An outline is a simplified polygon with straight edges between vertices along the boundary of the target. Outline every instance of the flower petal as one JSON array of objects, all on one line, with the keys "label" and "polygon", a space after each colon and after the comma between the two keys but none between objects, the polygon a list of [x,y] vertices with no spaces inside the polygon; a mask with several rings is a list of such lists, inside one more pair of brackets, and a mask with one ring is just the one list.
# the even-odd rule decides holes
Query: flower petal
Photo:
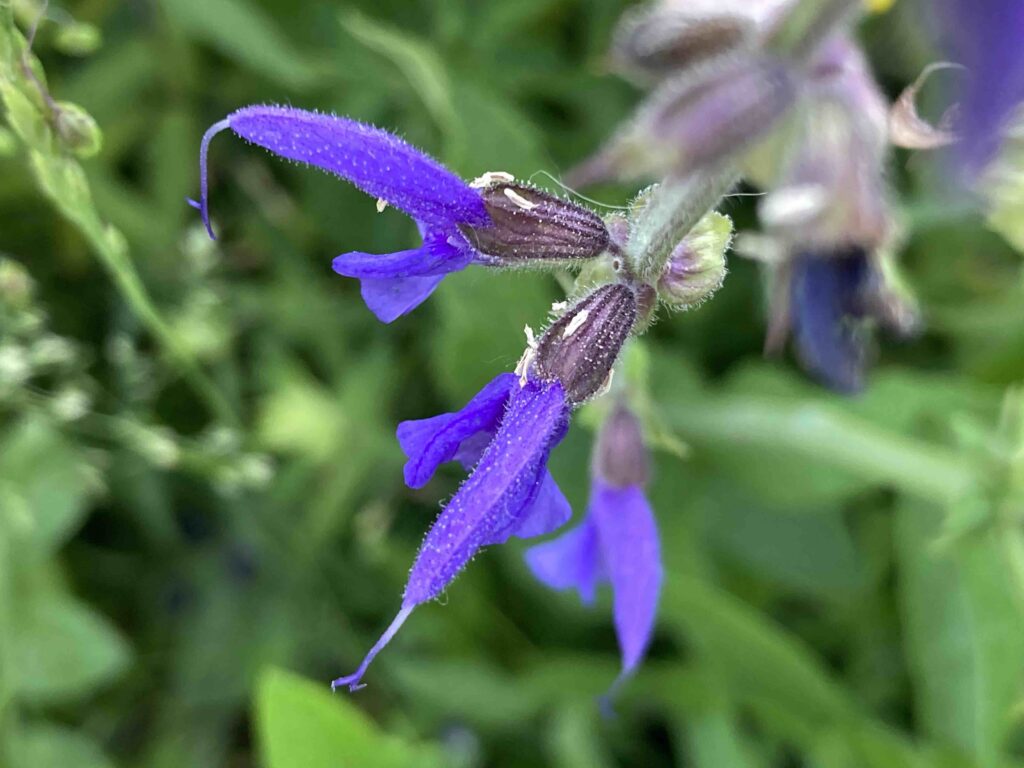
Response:
[{"label": "flower petal", "polygon": [[654,627],[662,579],[659,538],[653,513],[640,486],[617,489],[595,480],[591,501],[590,513],[597,529],[601,549],[613,590],[615,627],[623,659],[623,675],[629,674],[641,660],[648,646]]},{"label": "flower petal", "polygon": [[548,534],[560,528],[568,522],[572,514],[571,506],[549,471],[545,469],[541,477],[537,494],[529,509],[525,512],[522,522],[514,532],[515,537],[526,539]]},{"label": "flower petal", "polygon": [[383,279],[361,279],[361,294],[367,306],[380,321],[389,323],[413,310],[429,297],[446,275],[420,276]]},{"label": "flower petal", "polygon": [[848,253],[833,255],[801,254],[794,259],[792,269],[791,307],[794,338],[799,358],[806,368],[836,390],[849,393],[858,392],[863,386],[863,377],[866,355],[863,334],[855,325],[863,312],[861,305],[870,269],[866,254],[861,248],[851,248]]},{"label": "flower petal", "polygon": [[540,473],[552,448],[565,435],[570,411],[564,391],[558,382],[531,381],[520,388],[514,386],[507,410],[495,435],[474,470],[445,508],[428,533],[412,568],[403,600],[403,608],[417,605],[437,596],[482,546],[497,538],[506,530],[513,530],[538,493]]},{"label": "flower petal", "polygon": [[463,442],[479,433],[492,433],[496,430],[508,400],[512,387],[517,385],[517,377],[511,373],[503,373],[490,382],[459,411],[424,419],[401,422],[397,430],[398,441],[408,458],[404,470],[406,484],[413,488],[423,487],[429,480],[439,465],[455,459]]},{"label": "flower petal", "polygon": [[333,260],[332,267],[335,272],[347,277],[380,279],[416,276],[434,276],[446,274],[463,269],[473,261],[474,252],[468,248],[461,249],[447,243],[441,236],[428,236],[419,248],[387,254],[370,254],[359,252],[352,252],[340,255]]},{"label": "flower petal", "polygon": [[937,12],[945,27],[944,31],[951,58],[966,68],[967,73],[960,92],[957,133],[963,138],[958,148],[964,170],[971,174],[981,171],[997,152],[1009,119],[1024,100],[1024,48],[1021,44],[1021,34],[1024,29],[1024,4],[1017,0],[992,0],[982,3],[971,0],[942,0],[937,6]]},{"label": "flower petal", "polygon": [[457,222],[485,226],[489,219],[479,194],[438,162],[389,132],[349,119],[285,107],[258,105],[238,110],[227,117],[230,128],[241,137],[283,157],[315,166],[346,179],[371,196],[382,199],[420,221],[439,226],[450,227]]},{"label": "flower petal", "polygon": [[580,525],[555,539],[530,548],[525,553],[526,562],[536,577],[546,585],[556,590],[577,589],[583,603],[588,605],[593,603],[597,584],[606,578],[604,566],[596,528],[589,514]]}]

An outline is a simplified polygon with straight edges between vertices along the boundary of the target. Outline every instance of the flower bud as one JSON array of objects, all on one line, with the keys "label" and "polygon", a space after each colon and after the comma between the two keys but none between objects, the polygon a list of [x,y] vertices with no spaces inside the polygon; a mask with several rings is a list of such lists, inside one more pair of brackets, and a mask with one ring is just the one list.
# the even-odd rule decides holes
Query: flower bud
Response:
[{"label": "flower bud", "polygon": [[624,403],[620,402],[615,405],[603,424],[599,433],[593,459],[593,472],[598,479],[615,488],[622,488],[645,485],[650,476],[650,459],[639,420]]},{"label": "flower bud", "polygon": [[59,27],[54,40],[55,45],[61,53],[72,56],[86,56],[95,52],[102,43],[102,36],[99,28],[92,24],[81,22],[74,22]]},{"label": "flower bud", "polygon": [[599,393],[606,383],[621,349],[631,332],[637,317],[637,299],[632,287],[618,283],[602,286],[578,302],[548,328],[537,344],[535,362],[537,374],[543,379],[556,379],[562,384],[569,402],[579,404]]},{"label": "flower bud", "polygon": [[102,134],[97,124],[92,116],[78,105],[68,102],[59,102],[55,105],[53,120],[54,129],[60,141],[78,157],[87,158],[96,155],[102,147]]},{"label": "flower bud", "polygon": [[34,282],[24,267],[17,262],[0,256],[0,305],[6,305],[16,309],[24,309],[28,307],[33,297],[34,291]]},{"label": "flower bud", "polygon": [[462,231],[481,254],[493,257],[501,264],[509,266],[527,265],[532,262],[558,263],[593,258],[605,251],[610,241],[609,233],[600,217],[583,207],[538,189],[510,182],[498,182],[480,190],[483,201],[492,222],[491,226],[461,226]]},{"label": "flower bud", "polygon": [[676,156],[670,163],[677,172],[717,162],[749,146],[764,136],[787,111],[795,99],[797,90],[794,75],[783,63],[764,59],[738,69],[722,73],[700,84],[675,93],[668,89],[647,117],[654,140],[676,148]]},{"label": "flower bud", "polygon": [[685,310],[698,305],[710,297],[721,287],[727,271],[725,254],[732,238],[732,226],[730,218],[714,211],[703,217],[690,233],[675,247],[658,282],[659,297],[673,307]]},{"label": "flower bud", "polygon": [[612,58],[616,67],[625,73],[635,75],[647,80],[659,80],[680,70],[689,70],[751,48],[757,31],[754,19],[737,11],[708,10],[700,15],[687,12],[680,8],[660,6],[653,9],[642,8],[625,15],[619,25],[612,44]]},{"label": "flower bud", "polygon": [[633,120],[605,147],[568,174],[569,183],[576,185],[591,184],[614,178],[683,176],[724,163],[766,137],[795,102],[798,94],[799,75],[790,65],[778,59],[762,58],[743,61],[727,68],[695,79],[691,73],[682,73],[667,80],[652,94]]}]

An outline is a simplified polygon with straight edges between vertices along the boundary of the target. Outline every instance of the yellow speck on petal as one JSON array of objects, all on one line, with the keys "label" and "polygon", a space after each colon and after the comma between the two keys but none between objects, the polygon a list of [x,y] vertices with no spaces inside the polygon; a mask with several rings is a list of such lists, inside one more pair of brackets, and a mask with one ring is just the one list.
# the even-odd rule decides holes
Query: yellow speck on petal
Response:
[{"label": "yellow speck on petal", "polygon": [[879,14],[887,12],[894,4],[896,0],[865,0],[866,6],[869,12]]}]

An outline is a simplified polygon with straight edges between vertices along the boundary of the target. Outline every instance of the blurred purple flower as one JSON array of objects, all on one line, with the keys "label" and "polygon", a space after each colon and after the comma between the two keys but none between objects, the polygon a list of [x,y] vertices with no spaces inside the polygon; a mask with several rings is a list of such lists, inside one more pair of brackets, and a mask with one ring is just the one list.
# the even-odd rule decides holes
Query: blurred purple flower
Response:
[{"label": "blurred purple flower", "polygon": [[378,128],[344,118],[284,107],[252,106],[238,110],[208,129],[201,144],[201,202],[192,204],[200,209],[209,234],[207,159],[209,144],[215,134],[229,129],[241,137],[284,158],[318,167],[349,181],[368,194],[407,213],[417,224],[423,240],[421,247],[384,255],[350,252],[337,257],[332,266],[339,274],[360,279],[363,298],[370,309],[383,321],[389,323],[424,302],[445,276],[474,263],[500,267],[530,262],[558,265],[599,255],[608,246],[608,234],[600,218],[587,209],[526,185],[516,184],[508,173],[488,173],[471,185],[396,136]]},{"label": "blurred purple flower", "polygon": [[797,354],[805,368],[832,388],[845,393],[855,393],[863,388],[866,356],[864,321],[867,297],[871,282],[871,269],[866,252],[862,248],[851,247],[837,253],[824,256],[812,253],[799,254],[793,258],[791,266],[791,296],[790,317]]},{"label": "blurred purple flower", "polygon": [[1024,100],[1024,3],[1019,0],[941,0],[938,4],[941,33],[951,58],[967,70],[959,96],[957,132],[960,138],[958,148],[965,171],[972,174],[980,171],[994,157],[1000,146],[1002,134],[1013,112]]},{"label": "blurred purple flower", "polygon": [[416,606],[437,597],[481,548],[506,542],[513,535],[525,538],[547,534],[564,525],[572,510],[546,468],[548,455],[566,434],[572,409],[596,394],[607,381],[615,361],[636,320],[636,298],[632,287],[617,284],[600,287],[567,310],[528,351],[515,374],[502,374],[487,385],[461,410],[422,420],[402,422],[396,436],[406,454],[405,481],[412,488],[423,487],[442,463],[457,460],[472,471],[429,530],[410,572],[399,613],[353,674],[336,679],[331,686],[357,690],[369,664],[394,636]]},{"label": "blurred purple flower", "polygon": [[622,671],[612,687],[612,691],[636,669],[648,647],[654,627],[662,579],[659,538],[653,513],[643,490],[648,475],[647,456],[639,423],[624,406],[619,404],[603,426],[595,455],[595,468],[588,513],[577,527],[555,539],[527,550],[526,560],[533,573],[548,586],[559,590],[576,589],[585,605],[592,604],[598,583],[609,582],[613,589],[614,622],[622,657]]}]

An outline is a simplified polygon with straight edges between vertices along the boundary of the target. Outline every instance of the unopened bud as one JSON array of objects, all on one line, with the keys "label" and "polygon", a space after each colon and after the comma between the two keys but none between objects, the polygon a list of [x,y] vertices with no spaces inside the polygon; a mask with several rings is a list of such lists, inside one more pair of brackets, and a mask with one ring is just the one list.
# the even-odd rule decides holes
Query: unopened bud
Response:
[{"label": "unopened bud", "polygon": [[507,266],[527,265],[531,262],[557,263],[589,259],[598,256],[607,249],[610,241],[609,234],[601,218],[586,208],[533,187],[515,183],[499,182],[480,191],[493,225],[479,227],[463,226],[462,230],[477,250]]},{"label": "unopened bud", "polygon": [[561,383],[570,402],[574,404],[582,403],[600,392],[608,380],[615,362],[637,319],[637,298],[632,288],[623,284],[610,284],[601,287],[578,302],[548,328],[537,344],[536,353],[536,370],[541,379],[556,379]]},{"label": "unopened bud", "polygon": [[611,178],[664,177],[668,174],[682,176],[723,163],[767,136],[795,102],[798,90],[798,76],[791,66],[780,60],[767,58],[747,61],[696,80],[687,72],[667,80],[651,96],[631,123],[603,149],[568,175],[571,184],[590,184]]},{"label": "unopened bud", "polygon": [[81,22],[73,22],[59,27],[54,40],[55,45],[61,53],[73,56],[85,56],[95,52],[101,46],[102,38],[99,28],[92,24]]},{"label": "unopened bud", "polygon": [[766,134],[787,111],[795,99],[797,90],[794,75],[784,63],[771,60],[762,61],[718,75],[696,86],[674,94],[669,90],[648,117],[651,131],[655,140],[676,148],[676,156],[671,162],[672,167],[680,171],[711,164],[724,159],[749,146]]},{"label": "unopened bud", "polygon": [[641,8],[625,15],[618,27],[612,46],[612,59],[617,68],[624,72],[650,80],[658,80],[682,70],[690,70],[750,48],[755,40],[756,28],[754,19],[737,11],[708,11],[698,15],[674,6],[658,6],[653,9]]},{"label": "unopened bud", "polygon": [[623,488],[634,486],[643,486],[648,481],[650,473],[650,458],[645,443],[641,424],[632,411],[622,403],[617,403],[601,427],[596,446],[593,461],[593,470],[596,477],[612,487]]},{"label": "unopened bud", "polygon": [[717,212],[709,212],[674,249],[658,282],[659,297],[674,308],[689,309],[708,299],[721,287],[727,271],[726,253],[732,237],[732,224],[730,218]]},{"label": "unopened bud", "polygon": [[16,309],[22,309],[28,306],[31,301],[34,290],[33,280],[23,266],[13,260],[0,257],[0,302]]},{"label": "unopened bud", "polygon": [[58,102],[55,106],[53,119],[54,129],[60,141],[78,157],[87,158],[96,155],[102,147],[102,134],[96,122],[92,116],[78,105],[68,102]]}]

